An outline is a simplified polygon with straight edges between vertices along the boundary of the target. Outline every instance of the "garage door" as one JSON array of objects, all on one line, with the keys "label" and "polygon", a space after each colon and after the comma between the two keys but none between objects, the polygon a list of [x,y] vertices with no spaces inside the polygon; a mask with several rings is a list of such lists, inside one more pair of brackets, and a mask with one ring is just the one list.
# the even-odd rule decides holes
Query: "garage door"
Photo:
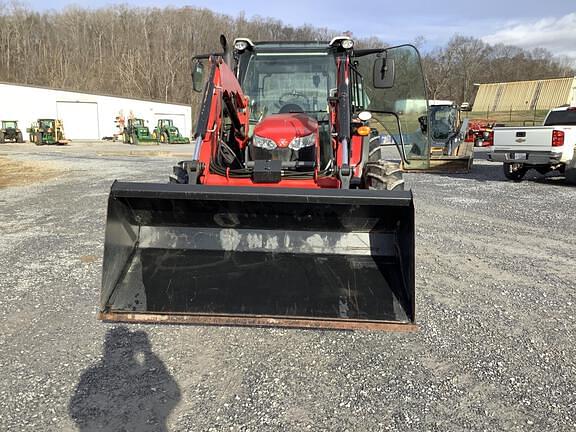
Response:
[{"label": "garage door", "polygon": [[100,139],[98,119],[98,107],[97,103],[87,102],[79,102],[57,101],[57,117],[63,121],[65,135],[68,139],[75,140],[96,140]]},{"label": "garage door", "polygon": [[157,113],[154,113],[154,121],[153,126],[156,126],[158,119],[169,119],[173,120],[173,124],[177,127],[182,135],[185,136],[189,133],[187,126],[186,117],[184,114]]}]

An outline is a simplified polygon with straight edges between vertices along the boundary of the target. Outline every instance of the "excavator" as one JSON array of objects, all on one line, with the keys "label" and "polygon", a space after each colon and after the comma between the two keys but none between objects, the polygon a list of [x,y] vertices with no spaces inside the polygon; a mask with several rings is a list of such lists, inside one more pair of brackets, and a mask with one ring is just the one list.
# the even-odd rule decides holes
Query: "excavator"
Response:
[{"label": "excavator", "polygon": [[[166,183],[113,182],[107,212],[99,319],[106,321],[156,323],[405,331],[415,331],[415,236],[413,194],[404,188],[402,166],[427,170],[430,162],[429,134],[423,132],[418,119],[427,115],[427,99],[419,52],[412,45],[358,50],[350,36],[340,36],[324,42],[257,42],[238,37],[231,48],[222,35],[222,52],[195,56],[193,60],[192,87],[202,95],[195,135],[195,149],[189,160],[178,162]],[[383,149],[395,151],[397,160],[382,159]]]}]

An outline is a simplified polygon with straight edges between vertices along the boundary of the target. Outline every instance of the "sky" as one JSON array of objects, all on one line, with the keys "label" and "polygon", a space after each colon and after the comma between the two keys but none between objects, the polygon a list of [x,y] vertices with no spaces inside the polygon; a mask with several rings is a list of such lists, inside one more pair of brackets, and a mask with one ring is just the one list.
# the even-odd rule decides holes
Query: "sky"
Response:
[{"label": "sky", "polygon": [[88,2],[61,0],[26,0],[22,2],[35,10],[43,11],[50,9],[58,10],[70,5],[95,8],[118,3],[143,7],[188,6],[204,7],[220,13],[236,16],[243,11],[247,18],[258,15],[278,19],[287,24],[296,26],[307,24],[343,32],[348,30],[358,37],[377,36],[390,44],[412,42],[420,35],[425,39],[424,47],[429,49],[443,44],[454,34],[479,37],[486,42],[510,44],[529,49],[539,47],[548,49],[555,54],[576,58],[576,0],[526,0],[522,1],[486,0],[475,2],[468,2],[460,0],[416,0],[368,2],[347,1],[295,0],[284,1],[264,0],[225,1],[213,0],[180,1],[176,0],[121,0],[117,2],[108,0],[92,0]]}]

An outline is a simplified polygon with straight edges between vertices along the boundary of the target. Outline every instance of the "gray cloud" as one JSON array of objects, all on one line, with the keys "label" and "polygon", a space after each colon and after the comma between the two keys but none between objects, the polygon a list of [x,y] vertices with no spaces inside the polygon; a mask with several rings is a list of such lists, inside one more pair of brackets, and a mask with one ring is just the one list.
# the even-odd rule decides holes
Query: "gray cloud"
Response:
[{"label": "gray cloud", "polygon": [[484,41],[491,44],[502,43],[529,49],[540,47],[547,49],[556,55],[576,58],[576,13],[571,13],[557,18],[544,18],[537,20],[513,24],[506,28],[502,28],[494,33],[481,37]]}]

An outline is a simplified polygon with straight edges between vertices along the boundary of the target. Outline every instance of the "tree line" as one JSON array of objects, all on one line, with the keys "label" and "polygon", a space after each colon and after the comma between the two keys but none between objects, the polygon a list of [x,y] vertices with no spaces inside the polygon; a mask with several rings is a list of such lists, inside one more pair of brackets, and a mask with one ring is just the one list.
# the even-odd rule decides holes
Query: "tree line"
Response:
[{"label": "tree line", "polygon": [[423,64],[426,74],[429,97],[433,99],[448,99],[460,102],[469,101],[473,98],[475,90],[474,83],[485,83],[530,80],[576,76],[574,59],[565,58],[554,56],[550,51],[540,48],[529,50],[502,44],[490,45],[477,38],[455,35],[449,41],[446,46],[434,49],[423,56]]},{"label": "tree line", "polygon": [[[196,54],[220,51],[219,34],[226,34],[231,39],[239,35],[256,40],[328,40],[341,32],[307,25],[294,27],[272,18],[256,17],[248,19],[242,13],[235,17],[216,13],[204,8],[189,7],[177,8],[134,8],[121,5],[92,10],[72,6],[62,11],[35,12],[17,3],[0,4],[0,81],[35,85],[189,104],[194,101],[191,85],[191,57]],[[530,51],[504,45],[490,46],[477,39],[455,35],[446,46],[429,52],[422,57],[431,98],[462,101],[471,99],[473,83],[544,78],[574,75],[574,68],[545,50]],[[386,41],[372,37],[357,39],[357,46],[386,46]]]}]

